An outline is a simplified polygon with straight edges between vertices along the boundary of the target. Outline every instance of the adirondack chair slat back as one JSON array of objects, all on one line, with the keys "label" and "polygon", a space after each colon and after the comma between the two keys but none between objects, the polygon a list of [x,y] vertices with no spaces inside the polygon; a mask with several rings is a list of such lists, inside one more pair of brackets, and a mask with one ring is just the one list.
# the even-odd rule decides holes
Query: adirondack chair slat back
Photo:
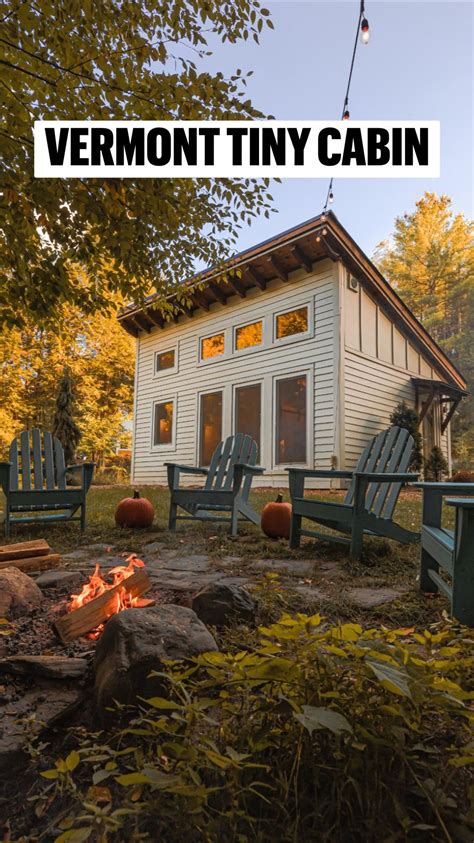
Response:
[{"label": "adirondack chair slat back", "polygon": [[[356,472],[395,473],[407,472],[413,450],[414,440],[407,430],[397,427],[393,427],[380,433],[369,442],[361,455],[356,468]],[[390,519],[394,511],[402,485],[402,483],[371,483],[368,488],[366,498],[366,508],[379,517]],[[355,481],[352,481],[345,497],[345,504],[353,505]]]},{"label": "adirondack chair slat back", "polygon": [[[205,485],[205,489],[224,490],[231,490],[234,477],[234,467],[236,463],[256,464],[258,449],[254,440],[248,435],[239,433],[229,437],[217,446],[212,457]],[[249,493],[252,477],[247,475],[244,480],[240,494],[245,498]]]},{"label": "adirondack chair slat back", "polygon": [[23,431],[18,439],[13,440],[10,447],[9,459],[11,463],[10,476],[10,490],[15,491],[32,491],[32,481],[34,491],[61,489],[67,489],[65,467],[64,450],[59,440],[48,432],[41,433],[37,427],[31,431]]}]

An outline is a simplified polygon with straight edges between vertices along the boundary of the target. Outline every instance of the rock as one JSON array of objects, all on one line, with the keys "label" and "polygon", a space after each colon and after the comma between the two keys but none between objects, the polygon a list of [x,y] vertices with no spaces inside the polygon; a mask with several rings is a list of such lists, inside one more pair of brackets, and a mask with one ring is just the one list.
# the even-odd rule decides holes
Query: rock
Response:
[{"label": "rock", "polygon": [[207,586],[195,595],[192,604],[192,608],[197,615],[205,624],[220,627],[226,626],[233,621],[252,622],[255,618],[256,605],[255,601],[248,591],[238,585],[227,583],[221,580]]},{"label": "rock", "polygon": [[82,582],[82,576],[80,572],[74,571],[54,570],[50,570],[40,574],[36,579],[36,584],[42,589],[57,588],[63,586],[72,586]]},{"label": "rock", "polygon": [[351,602],[362,608],[370,608],[399,599],[402,593],[401,591],[387,587],[376,588],[362,587],[349,589],[346,594]]},{"label": "rock", "polygon": [[43,600],[42,592],[33,579],[20,570],[14,567],[8,567],[0,570],[0,617],[4,617],[8,615],[19,616],[26,615],[39,605]]},{"label": "rock", "polygon": [[217,650],[216,641],[192,610],[181,606],[166,604],[158,607],[128,609],[113,616],[108,622],[97,644],[94,663],[95,673],[95,700],[98,711],[105,716],[107,707],[113,707],[115,700],[124,704],[133,704],[138,697],[148,697],[166,692],[160,677],[149,677],[150,671],[163,669],[163,660],[188,659],[201,653]]}]

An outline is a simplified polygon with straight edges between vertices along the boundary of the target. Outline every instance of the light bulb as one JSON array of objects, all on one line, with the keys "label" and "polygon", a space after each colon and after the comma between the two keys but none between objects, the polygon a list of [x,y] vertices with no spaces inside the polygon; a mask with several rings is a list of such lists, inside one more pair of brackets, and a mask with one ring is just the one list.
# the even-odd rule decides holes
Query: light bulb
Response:
[{"label": "light bulb", "polygon": [[364,17],[361,23],[361,42],[364,44],[368,44],[370,39],[369,25],[368,20]]},{"label": "light bulb", "polygon": [[348,109],[346,109],[343,114],[342,120],[348,120],[350,117],[350,113]]},{"label": "light bulb", "polygon": [[328,199],[329,203],[333,203],[334,201],[334,195],[332,191],[330,191]]},{"label": "light bulb", "polygon": [[324,222],[326,221],[326,214],[324,211],[321,216],[321,221]]}]

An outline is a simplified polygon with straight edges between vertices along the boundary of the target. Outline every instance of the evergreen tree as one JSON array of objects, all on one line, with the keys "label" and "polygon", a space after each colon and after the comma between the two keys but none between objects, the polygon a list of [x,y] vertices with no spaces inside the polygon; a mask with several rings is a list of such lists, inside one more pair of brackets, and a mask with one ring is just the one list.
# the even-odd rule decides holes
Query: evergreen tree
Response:
[{"label": "evergreen tree", "polygon": [[448,463],[442,451],[438,446],[434,446],[431,451],[429,456],[425,464],[425,480],[433,480],[437,482],[441,482],[448,471]]},{"label": "evergreen tree", "polygon": [[[473,224],[461,214],[453,215],[450,197],[427,192],[416,204],[415,212],[396,218],[393,236],[379,245],[374,258],[381,271],[393,285],[406,303],[460,370],[467,380],[470,393],[474,392],[474,345],[472,338],[474,331],[474,261]],[[453,446],[457,458],[467,464],[474,461],[474,403],[471,397],[462,401],[453,421]]]},{"label": "evergreen tree", "polygon": [[53,435],[58,438],[64,449],[66,466],[74,464],[76,450],[81,437],[81,431],[75,422],[73,417],[74,407],[74,397],[71,380],[69,375],[66,372],[60,380],[53,425]]},{"label": "evergreen tree", "polygon": [[422,437],[419,428],[419,416],[417,412],[414,408],[410,407],[403,401],[396,406],[390,417],[391,425],[401,427],[399,428],[407,429],[414,439],[414,447],[409,466],[409,470],[418,471],[423,467],[422,444]]}]

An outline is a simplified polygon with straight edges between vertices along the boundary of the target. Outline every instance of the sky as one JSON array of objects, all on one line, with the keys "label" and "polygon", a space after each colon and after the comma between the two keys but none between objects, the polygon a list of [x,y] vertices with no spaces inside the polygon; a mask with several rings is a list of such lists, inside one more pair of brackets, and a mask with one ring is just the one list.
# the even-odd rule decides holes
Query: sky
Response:
[{"label": "sky", "polygon": [[[370,26],[371,38],[368,45],[358,45],[349,104],[352,119],[435,119],[441,121],[441,177],[437,179],[364,179],[335,181],[332,210],[367,254],[372,255],[377,244],[391,234],[395,216],[414,210],[415,202],[427,190],[452,196],[454,210],[472,218],[474,189],[473,180],[473,3],[444,0],[397,2],[390,0],[366,0],[365,11]],[[265,28],[259,45],[249,41],[231,45],[212,42],[213,55],[204,62],[209,70],[230,74],[237,68],[255,71],[248,81],[248,92],[254,106],[278,119],[335,120],[341,115],[359,9],[359,0],[262,0],[262,5],[270,10],[275,30]],[[242,230],[237,243],[238,252],[320,213],[326,197],[328,181],[316,179],[285,179],[281,185],[274,183],[271,190],[278,213],[259,220]]]}]

